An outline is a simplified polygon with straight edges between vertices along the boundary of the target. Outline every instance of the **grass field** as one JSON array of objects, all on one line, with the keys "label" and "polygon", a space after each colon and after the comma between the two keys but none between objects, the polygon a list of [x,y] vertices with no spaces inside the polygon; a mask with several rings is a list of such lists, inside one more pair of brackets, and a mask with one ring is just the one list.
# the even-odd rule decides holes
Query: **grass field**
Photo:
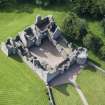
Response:
[{"label": "grass field", "polygon": [[[7,57],[0,51],[0,105],[48,105],[48,99],[45,93],[45,87],[44,83],[40,80],[38,76],[37,76],[23,63],[22,62],[19,58],[12,59]],[[10,12],[0,12],[0,42],[4,41],[5,40],[9,37],[11,36],[15,36],[17,32],[22,31],[24,28],[25,27],[32,24],[35,20],[35,16],[39,14],[43,16],[45,15],[49,15],[50,14],[54,16],[56,20],[59,25],[62,23],[63,19],[66,14],[66,10],[64,13],[64,9],[60,9],[59,7],[58,11],[56,8],[50,9],[49,10],[45,9],[46,10],[39,8],[34,8],[32,13],[22,12],[18,13],[17,10]],[[75,105],[82,105],[77,103],[81,103],[79,99],[79,97],[73,89],[73,88],[68,86],[67,91],[70,95],[64,95],[59,92],[57,92],[54,88],[54,93],[56,101],[58,100],[57,105],[66,105],[70,104]],[[59,87],[59,89],[61,88],[62,90],[62,87]],[[61,95],[61,97],[57,97],[60,95]]]},{"label": "grass field", "polygon": [[[43,82],[34,74],[31,71],[26,65],[22,63],[22,62],[19,58],[13,59],[8,58],[3,54],[0,51],[0,105],[48,105],[48,101],[47,97],[45,93],[45,88]],[[43,101],[40,100],[43,99]]]},{"label": "grass field", "polygon": [[105,61],[104,61],[100,59],[98,58],[100,57],[98,57],[90,51],[88,52],[89,56],[89,57],[93,62],[94,63],[98,66],[104,69],[105,71]]},{"label": "grass field", "polygon": [[76,94],[76,90],[73,88],[75,87],[73,87],[69,84],[65,84],[67,85],[56,86],[58,87],[53,88],[54,98],[55,96],[55,101],[57,105],[83,105],[78,94],[77,92]]},{"label": "grass field", "polygon": [[105,75],[104,75],[98,71],[97,72],[92,68],[88,68],[88,67],[84,69],[83,70],[78,77],[77,82],[80,86],[86,97],[88,102],[89,102],[89,105],[105,105]]},{"label": "grass field", "polygon": [[[23,63],[22,63],[21,59],[17,58],[12,59],[7,57],[0,51],[0,105],[48,105],[48,99],[45,93],[45,86],[44,84],[35,73],[34,73]],[[18,12],[21,11],[16,9],[16,10],[9,12],[6,11],[0,12],[0,42],[5,41],[8,37],[12,36],[16,36],[17,32],[21,31],[27,26],[32,24],[35,20],[35,16],[39,14],[43,16],[48,15],[52,15],[54,16],[56,20],[58,25],[61,25],[64,18],[67,13],[68,10],[64,7],[55,7],[47,9],[45,9],[34,7],[31,13],[24,11]],[[100,73],[96,72],[90,71],[92,69],[87,69],[82,72],[77,80],[86,96],[89,102],[89,105],[105,105],[104,99],[105,95],[105,82],[104,84],[105,79]],[[82,105],[81,101],[78,95],[73,87],[68,85],[64,85],[57,87],[53,88],[54,98],[57,105]],[[103,30],[99,22],[88,22],[90,30],[96,34],[96,35],[100,35],[100,33],[104,41],[104,39]],[[104,62],[94,55],[93,53],[89,52],[89,56],[101,66],[99,67],[105,68],[105,62]],[[27,5],[26,7],[23,8],[27,8]]]},{"label": "grass field", "polygon": [[24,28],[29,25],[33,24],[35,20],[35,16],[39,14],[42,16],[47,15],[53,15],[57,21],[58,24],[60,24],[63,19],[65,13],[63,12],[48,10],[44,10],[40,8],[35,8],[33,11],[33,13],[25,13],[27,12],[18,13],[14,11],[15,12],[6,13],[8,12],[0,12],[0,27],[1,25],[0,30],[0,41],[5,40],[7,37],[16,35],[16,33],[23,30],[23,28]]}]

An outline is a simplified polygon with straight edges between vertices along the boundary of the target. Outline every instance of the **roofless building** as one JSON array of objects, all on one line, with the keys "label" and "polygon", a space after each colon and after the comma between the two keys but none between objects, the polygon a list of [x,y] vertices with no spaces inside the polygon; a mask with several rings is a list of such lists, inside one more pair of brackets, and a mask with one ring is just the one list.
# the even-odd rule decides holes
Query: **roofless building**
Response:
[{"label": "roofless building", "polygon": [[73,49],[72,47],[72,43],[68,43],[68,41],[64,38],[60,29],[56,24],[53,17],[52,16],[48,16],[43,18],[41,16],[37,16],[36,18],[36,22],[32,25],[24,29],[23,31],[18,33],[18,35],[14,38],[9,38],[4,44],[4,41],[1,45],[1,48],[4,53],[8,56],[12,56],[10,55],[16,56],[16,54],[21,57],[24,62],[34,71],[38,74],[41,79],[44,80],[45,83],[48,83],[57,76],[63,73],[68,70],[70,70],[71,65],[78,63],[78,64],[82,65],[86,63],[87,57],[87,49],[85,48],[80,47],[76,49]]}]

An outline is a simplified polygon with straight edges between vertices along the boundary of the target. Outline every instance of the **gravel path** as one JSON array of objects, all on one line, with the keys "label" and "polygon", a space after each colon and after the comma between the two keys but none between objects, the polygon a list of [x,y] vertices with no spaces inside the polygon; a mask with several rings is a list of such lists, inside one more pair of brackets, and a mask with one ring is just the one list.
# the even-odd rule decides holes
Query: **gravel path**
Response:
[{"label": "gravel path", "polygon": [[86,98],[84,94],[80,88],[80,87],[76,82],[72,82],[72,83],[80,97],[83,104],[84,105],[89,105]]},{"label": "gravel path", "polygon": [[73,85],[79,95],[81,100],[83,104],[84,105],[88,105],[87,99],[86,98],[84,94],[80,88],[80,86],[76,83],[76,79],[78,75],[80,72],[80,66],[79,65],[75,65],[71,67],[70,70],[69,70],[55,79],[55,80],[52,81],[50,85],[52,86],[56,86],[61,85],[67,83],[69,83]]}]

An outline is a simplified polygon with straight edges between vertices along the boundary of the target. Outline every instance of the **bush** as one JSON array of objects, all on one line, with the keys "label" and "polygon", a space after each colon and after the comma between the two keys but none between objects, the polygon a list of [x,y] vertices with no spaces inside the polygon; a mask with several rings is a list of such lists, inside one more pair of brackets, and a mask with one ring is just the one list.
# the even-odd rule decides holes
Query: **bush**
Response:
[{"label": "bush", "polygon": [[91,33],[89,33],[86,35],[87,36],[83,38],[83,44],[86,48],[90,49],[92,42],[92,37],[93,37]]},{"label": "bush", "polygon": [[87,25],[85,20],[79,18],[76,14],[70,13],[65,17],[63,24],[62,25],[62,29],[65,34],[66,32],[67,37],[68,37],[74,41],[82,41],[83,37],[87,34]]},{"label": "bush", "polygon": [[4,8],[5,6],[9,7],[7,6],[11,4],[14,5],[14,3],[18,3],[16,4],[21,3],[19,4],[26,3],[30,3],[40,6],[44,6],[45,7],[49,5],[58,4],[56,5],[60,4],[64,4],[68,2],[70,0],[0,0],[0,8]]},{"label": "bush", "polygon": [[105,60],[105,45],[101,47],[99,51],[99,55],[102,60]]},{"label": "bush", "polygon": [[102,19],[104,17],[105,13],[105,0],[73,0],[75,1],[77,5],[76,4],[76,8],[79,14],[87,16],[90,16],[94,18],[99,18],[97,19],[101,18]]},{"label": "bush", "polygon": [[105,16],[102,21],[101,21],[103,29],[104,29],[104,34],[105,32]]},{"label": "bush", "polygon": [[35,4],[40,6],[44,6],[45,7],[49,5],[50,1],[48,0],[35,0]]},{"label": "bush", "polygon": [[91,50],[95,53],[98,53],[100,48],[103,46],[103,42],[102,39],[90,33],[85,36],[87,37],[84,37],[83,41],[83,45],[87,48]]},{"label": "bush", "polygon": [[63,4],[69,2],[69,0],[49,0],[51,4]]},{"label": "bush", "polygon": [[0,0],[0,8],[3,8],[8,6],[12,4],[15,4],[16,2],[16,0]]}]

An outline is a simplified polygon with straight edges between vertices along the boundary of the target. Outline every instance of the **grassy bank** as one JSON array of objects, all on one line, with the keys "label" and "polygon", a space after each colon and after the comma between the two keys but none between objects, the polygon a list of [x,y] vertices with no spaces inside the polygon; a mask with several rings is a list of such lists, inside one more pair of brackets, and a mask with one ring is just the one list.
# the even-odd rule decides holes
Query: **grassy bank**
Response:
[{"label": "grassy bank", "polygon": [[105,103],[104,98],[105,100],[105,76],[99,72],[95,70],[92,68],[86,67],[88,68],[83,69],[83,70],[78,77],[77,81],[80,86],[86,97],[88,102],[89,102],[89,105],[104,105]]},{"label": "grassy bank", "polygon": [[[19,59],[18,58],[12,59],[7,57],[0,51],[0,92],[0,105],[48,105],[48,99],[45,93],[45,87],[44,83],[40,80],[38,76],[37,76]],[[45,9],[39,8],[35,7],[37,8],[33,8],[32,13],[24,12],[26,11],[21,12],[17,12],[17,10],[16,10],[9,12],[6,11],[0,12],[0,42],[4,41],[5,40],[9,37],[11,36],[15,36],[17,33],[17,32],[21,31],[27,26],[33,24],[35,20],[35,16],[39,14],[39,15],[44,16],[49,15],[53,15],[58,25],[62,25],[61,24],[66,14],[66,12],[63,8],[59,8],[55,7],[52,9]],[[73,88],[68,86],[68,88],[67,90],[70,95],[66,96],[67,95],[62,95],[60,100],[59,102],[59,97],[58,97],[61,93],[54,90],[55,99],[57,103],[57,105],[66,105],[70,104],[75,105],[82,105],[77,103],[81,103],[76,93],[73,89]],[[75,100],[76,98],[76,102]],[[62,87],[61,88],[62,90]]]},{"label": "grassy bank", "polygon": [[[36,102],[37,104],[38,105],[48,105],[48,99],[45,93],[45,90],[44,83],[32,72],[31,71],[26,65],[22,63],[21,59],[17,58],[14,59],[8,58],[0,51],[0,105],[30,105],[35,105]],[[43,101],[39,101],[42,99],[43,99]]]},{"label": "grassy bank", "polygon": [[55,101],[57,105],[82,105],[82,103],[78,94],[77,92],[76,94],[76,90],[73,88],[75,87],[73,87],[69,84],[65,84],[67,85],[56,86],[58,87],[53,88],[53,90]]}]

